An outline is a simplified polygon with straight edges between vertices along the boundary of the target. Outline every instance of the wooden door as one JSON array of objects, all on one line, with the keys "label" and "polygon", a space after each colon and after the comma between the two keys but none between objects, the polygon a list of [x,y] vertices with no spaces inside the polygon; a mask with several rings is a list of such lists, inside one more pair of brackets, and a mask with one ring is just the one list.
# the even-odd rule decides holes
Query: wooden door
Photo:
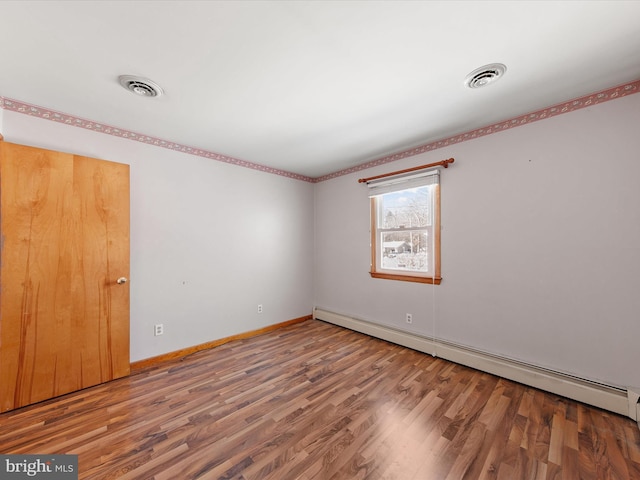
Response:
[{"label": "wooden door", "polygon": [[0,142],[0,231],[2,235],[0,281],[0,411],[6,411],[124,376],[129,375],[129,283],[117,284],[118,277],[129,277],[129,169],[126,165],[29,147]]}]

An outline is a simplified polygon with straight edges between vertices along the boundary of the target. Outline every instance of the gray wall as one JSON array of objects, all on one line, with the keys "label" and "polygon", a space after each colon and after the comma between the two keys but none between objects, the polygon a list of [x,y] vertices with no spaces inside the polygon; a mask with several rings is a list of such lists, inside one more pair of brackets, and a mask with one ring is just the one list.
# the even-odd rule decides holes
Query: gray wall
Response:
[{"label": "gray wall", "polygon": [[[84,130],[2,110],[2,131],[7,141],[78,153],[131,165],[131,277],[132,361],[142,359],[309,314],[313,305],[427,336],[432,335],[494,353],[619,386],[640,386],[640,355],[636,344],[640,336],[640,158],[640,95],[633,95],[314,185]],[[444,159],[455,156],[456,163],[442,174],[442,285],[434,286],[369,278],[369,205],[365,189],[356,178]],[[164,322],[166,335],[154,338],[152,325]],[[405,313],[413,313],[413,325],[405,324]],[[256,314],[256,304],[264,304],[264,314]]]},{"label": "gray wall", "polygon": [[[4,110],[3,134],[6,141],[81,154],[131,165],[131,360],[135,361],[311,314],[312,309],[313,207],[313,184],[299,181],[147,145]],[[165,335],[154,338],[152,326],[157,323],[164,324]],[[256,313],[258,303],[264,306],[263,314]]]},{"label": "gray wall", "polygon": [[[640,94],[626,97],[317,184],[316,197],[315,304],[321,308],[427,336],[435,336],[478,349],[622,387],[640,385],[640,113]],[[442,221],[442,285],[436,286],[369,278],[369,202],[358,178],[450,158],[457,161],[441,175]],[[413,324],[405,324],[405,313],[413,313]]]}]

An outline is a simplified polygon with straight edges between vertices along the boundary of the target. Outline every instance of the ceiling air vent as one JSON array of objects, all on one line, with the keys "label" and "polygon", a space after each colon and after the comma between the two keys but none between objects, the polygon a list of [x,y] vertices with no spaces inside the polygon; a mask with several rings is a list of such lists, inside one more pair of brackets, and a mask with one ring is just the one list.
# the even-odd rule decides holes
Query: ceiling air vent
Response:
[{"label": "ceiling air vent", "polygon": [[471,72],[465,79],[465,85],[473,89],[480,88],[496,81],[503,76],[506,71],[506,67],[504,64],[496,63],[483,66]]},{"label": "ceiling air vent", "polygon": [[123,75],[118,77],[120,83],[123,87],[139,96],[150,97],[160,97],[163,93],[162,88],[154,82],[148,79],[131,75]]}]

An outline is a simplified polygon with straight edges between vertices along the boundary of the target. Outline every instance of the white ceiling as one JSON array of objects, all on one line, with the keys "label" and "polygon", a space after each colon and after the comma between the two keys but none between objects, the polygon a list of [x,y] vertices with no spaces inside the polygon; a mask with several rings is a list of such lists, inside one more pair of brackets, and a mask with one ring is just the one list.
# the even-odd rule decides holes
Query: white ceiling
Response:
[{"label": "white ceiling", "polygon": [[[0,1],[0,95],[120,128],[314,178],[416,146],[479,128],[640,78],[640,1],[148,1],[4,1]],[[465,76],[477,67],[496,62],[505,63],[508,71],[500,81],[477,91],[464,87]],[[120,87],[117,76],[136,73],[162,85],[166,95],[155,99],[138,97]]]}]

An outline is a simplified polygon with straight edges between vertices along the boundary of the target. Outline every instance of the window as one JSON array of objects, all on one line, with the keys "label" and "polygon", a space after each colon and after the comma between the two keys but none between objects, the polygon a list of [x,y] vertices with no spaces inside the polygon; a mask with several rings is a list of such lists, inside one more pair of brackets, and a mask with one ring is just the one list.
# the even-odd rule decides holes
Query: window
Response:
[{"label": "window", "polygon": [[371,277],[426,283],[440,284],[440,203],[438,170],[432,170],[427,172],[377,181],[369,183],[371,203]]}]

